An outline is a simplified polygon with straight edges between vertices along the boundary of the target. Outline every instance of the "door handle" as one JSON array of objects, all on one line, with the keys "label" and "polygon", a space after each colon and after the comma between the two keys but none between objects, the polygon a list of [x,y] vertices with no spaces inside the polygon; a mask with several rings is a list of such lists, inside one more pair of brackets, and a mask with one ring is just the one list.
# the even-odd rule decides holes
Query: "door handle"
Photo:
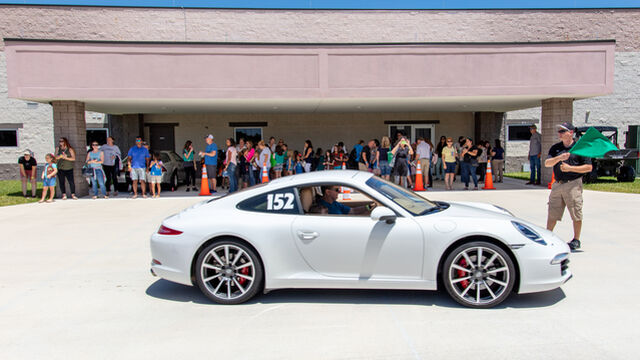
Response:
[{"label": "door handle", "polygon": [[312,240],[318,237],[320,235],[316,232],[310,232],[298,231],[298,237],[303,240]]}]

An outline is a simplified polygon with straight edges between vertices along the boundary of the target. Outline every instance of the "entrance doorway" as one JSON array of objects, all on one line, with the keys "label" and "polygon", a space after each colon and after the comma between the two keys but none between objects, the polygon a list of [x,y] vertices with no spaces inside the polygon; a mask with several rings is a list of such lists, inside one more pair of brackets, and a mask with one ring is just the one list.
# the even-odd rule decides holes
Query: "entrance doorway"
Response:
[{"label": "entrance doorway", "polygon": [[155,151],[166,150],[175,151],[175,144],[174,125],[150,125],[149,130],[150,143],[149,143],[151,150]]},{"label": "entrance doorway", "polygon": [[406,137],[412,142],[416,142],[417,138],[421,137],[425,139],[429,139],[433,144],[434,140],[435,130],[435,125],[431,124],[395,124],[393,125],[389,125],[389,136],[392,142],[395,143],[397,139],[398,133],[402,133]]}]

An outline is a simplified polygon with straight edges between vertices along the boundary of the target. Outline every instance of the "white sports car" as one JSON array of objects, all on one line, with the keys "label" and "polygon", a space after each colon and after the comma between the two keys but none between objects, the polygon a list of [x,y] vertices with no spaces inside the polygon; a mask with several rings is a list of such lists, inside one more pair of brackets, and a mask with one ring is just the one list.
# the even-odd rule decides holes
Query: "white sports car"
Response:
[{"label": "white sports car", "polygon": [[247,301],[260,292],[286,288],[435,289],[443,286],[455,301],[468,307],[485,308],[499,304],[513,292],[524,293],[547,291],[559,287],[573,276],[567,266],[570,248],[553,233],[514,216],[505,209],[484,203],[435,202],[365,172],[344,170],[306,173],[282,178],[229,195],[199,203],[164,220],[158,231],[151,236],[152,274],[177,283],[198,286],[209,299],[222,304],[235,304]]}]

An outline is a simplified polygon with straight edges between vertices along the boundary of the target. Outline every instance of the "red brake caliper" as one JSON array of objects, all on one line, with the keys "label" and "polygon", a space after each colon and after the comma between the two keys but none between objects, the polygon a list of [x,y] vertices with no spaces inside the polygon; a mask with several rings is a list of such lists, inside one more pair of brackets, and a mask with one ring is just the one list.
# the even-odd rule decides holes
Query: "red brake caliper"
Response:
[{"label": "red brake caliper", "polygon": [[[240,270],[240,273],[244,275],[248,275],[249,273],[249,267],[245,267]],[[240,277],[238,277],[238,280],[237,280],[239,284],[244,285],[244,284],[247,280],[247,279]]]},{"label": "red brake caliper", "polygon": [[[467,264],[465,259],[464,258],[460,260],[459,265],[462,267],[466,268],[468,264]],[[461,285],[463,288],[464,289],[469,286],[469,281],[467,280],[463,280],[462,282],[461,280]],[[461,270],[457,270],[457,273],[459,277],[465,277],[466,274],[465,271]]]}]

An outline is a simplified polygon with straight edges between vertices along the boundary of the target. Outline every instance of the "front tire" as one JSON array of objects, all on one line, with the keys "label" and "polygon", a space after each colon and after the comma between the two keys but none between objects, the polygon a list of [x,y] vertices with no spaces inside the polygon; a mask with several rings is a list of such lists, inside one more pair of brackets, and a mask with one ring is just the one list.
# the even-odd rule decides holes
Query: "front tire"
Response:
[{"label": "front tire", "polygon": [[446,259],[442,272],[442,281],[449,295],[456,301],[465,306],[473,308],[491,308],[503,302],[511,293],[515,282],[516,274],[513,259],[501,248],[491,243],[482,241],[477,241],[461,245],[452,251]]},{"label": "front tire", "polygon": [[217,303],[224,304],[239,304],[247,301],[256,295],[262,287],[263,272],[262,265],[256,253],[239,241],[230,239],[216,241],[208,246],[199,254],[196,264],[196,278],[199,288],[208,298]]}]

